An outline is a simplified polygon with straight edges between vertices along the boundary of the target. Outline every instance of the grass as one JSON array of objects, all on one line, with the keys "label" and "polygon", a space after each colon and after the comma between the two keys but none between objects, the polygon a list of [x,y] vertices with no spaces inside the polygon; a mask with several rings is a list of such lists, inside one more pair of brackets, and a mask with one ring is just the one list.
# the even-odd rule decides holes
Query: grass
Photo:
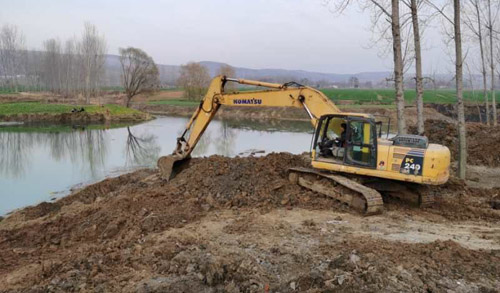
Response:
[{"label": "grass", "polygon": [[[366,103],[371,103],[375,102],[383,104],[392,104],[395,99],[395,93],[393,89],[322,89],[321,91],[327,96],[334,101],[341,100],[354,100],[357,104]],[[428,90],[424,91],[424,103],[435,103],[446,104],[455,103],[456,101],[455,91],[451,89],[442,89],[438,90]],[[464,100],[471,102],[483,102],[484,100],[482,92],[478,91],[473,92],[470,90],[464,90]],[[416,95],[415,90],[405,90],[405,100],[408,104],[414,102]],[[496,96],[499,96],[500,91],[496,91]]]},{"label": "grass", "polygon": [[[324,94],[335,102],[341,100],[347,100],[354,101],[353,104],[345,105],[340,105],[340,107],[351,108],[358,106],[380,108],[389,108],[394,107],[395,93],[393,89],[320,89]],[[455,91],[451,89],[441,89],[437,90],[424,90],[424,103],[451,104],[456,102]],[[161,99],[147,102],[152,105],[192,106],[196,106],[200,103],[197,101],[187,100],[180,98],[175,99]],[[464,100],[468,102],[478,102],[483,103],[484,99],[481,91],[464,90]],[[414,90],[405,90],[405,100],[407,104],[412,104],[415,100],[416,94]],[[250,88],[238,89],[240,91],[250,90]],[[500,97],[500,91],[497,91],[495,96]]]},{"label": "grass", "polygon": [[126,115],[140,113],[140,111],[124,107],[119,105],[109,104],[101,106],[95,105],[78,105],[56,104],[49,104],[37,102],[16,102],[14,103],[6,103],[0,104],[0,115],[32,114],[54,114],[69,113],[74,108],[84,107],[87,113],[105,113],[109,110],[110,115],[114,116],[119,115]]}]

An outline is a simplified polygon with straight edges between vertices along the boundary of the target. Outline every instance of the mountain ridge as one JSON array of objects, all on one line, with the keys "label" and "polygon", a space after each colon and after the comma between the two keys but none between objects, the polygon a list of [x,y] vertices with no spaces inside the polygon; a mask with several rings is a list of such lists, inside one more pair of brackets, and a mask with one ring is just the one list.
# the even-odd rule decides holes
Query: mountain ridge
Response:
[{"label": "mountain ridge", "polygon": [[[392,74],[388,71],[363,72],[352,74],[318,72],[299,69],[292,70],[288,69],[272,68],[262,68],[258,69],[234,66],[223,62],[211,61],[199,61],[199,63],[206,67],[211,77],[215,76],[221,66],[228,65],[234,68],[235,72],[236,78],[254,79],[263,80],[270,80],[278,82],[293,81],[299,82],[306,80],[313,83],[320,82],[326,84],[347,83],[351,77],[357,77],[360,83],[365,82],[370,82],[375,83],[383,81]],[[174,84],[179,74],[181,65],[175,65],[161,64],[157,63],[160,73],[160,78],[162,82],[169,84]],[[106,60],[106,65],[108,72],[108,78],[111,80],[119,81],[119,70],[121,70],[118,55],[114,55],[108,54]]]}]

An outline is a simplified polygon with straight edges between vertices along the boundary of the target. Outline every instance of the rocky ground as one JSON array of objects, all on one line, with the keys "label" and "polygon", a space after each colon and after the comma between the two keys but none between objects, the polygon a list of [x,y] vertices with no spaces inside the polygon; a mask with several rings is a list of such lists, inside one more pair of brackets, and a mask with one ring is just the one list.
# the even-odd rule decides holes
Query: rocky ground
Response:
[{"label": "rocky ground", "polygon": [[432,189],[438,200],[432,207],[420,209],[391,198],[384,198],[386,210],[382,215],[363,217],[338,202],[289,183],[286,177],[286,168],[308,165],[304,157],[282,153],[263,157],[229,158],[216,156],[192,160],[191,165],[170,182],[161,181],[156,170],[142,170],[94,184],[58,201],[20,210],[0,221],[0,292],[271,292],[407,292],[498,292],[500,284],[500,210],[494,209],[500,189],[475,189],[452,177],[448,184]]}]

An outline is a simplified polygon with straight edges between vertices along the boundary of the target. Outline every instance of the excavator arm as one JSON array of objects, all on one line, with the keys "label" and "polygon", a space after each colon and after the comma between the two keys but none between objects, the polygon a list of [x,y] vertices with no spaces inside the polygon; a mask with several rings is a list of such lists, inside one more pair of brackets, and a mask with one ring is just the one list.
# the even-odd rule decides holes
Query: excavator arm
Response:
[{"label": "excavator arm", "polygon": [[[282,107],[303,108],[308,114],[314,128],[322,115],[340,113],[340,111],[334,103],[318,90],[292,82],[291,83],[279,84],[248,80],[228,78],[224,76],[217,76],[212,80],[205,96],[200,102],[198,107],[191,117],[182,134],[177,140],[177,145],[172,155],[160,158],[158,164],[163,178],[168,180],[173,176],[172,172],[183,161],[188,158],[216,113],[221,106],[266,107]],[[258,86],[268,88],[267,90],[262,90],[225,93],[224,88],[228,82],[232,82],[240,84]]]},{"label": "excavator arm", "polygon": [[[178,139],[178,144],[173,154],[183,158],[188,157],[194,148],[218,110],[220,106],[269,107],[282,107],[303,108],[308,114],[313,127],[315,127],[319,118],[325,114],[331,114],[340,113],[340,111],[333,102],[322,93],[315,89],[294,83],[278,84],[247,80],[227,78],[223,76],[219,76],[213,79],[208,89],[207,93],[190,119],[182,135]],[[224,85],[229,82],[270,88],[268,90],[246,91],[242,92],[228,93],[224,93]]]}]

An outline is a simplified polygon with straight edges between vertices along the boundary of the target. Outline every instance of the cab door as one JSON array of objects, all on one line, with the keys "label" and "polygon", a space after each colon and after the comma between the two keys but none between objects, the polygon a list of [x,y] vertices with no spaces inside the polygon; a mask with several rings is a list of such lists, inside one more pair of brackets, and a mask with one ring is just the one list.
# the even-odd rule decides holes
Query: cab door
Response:
[{"label": "cab door", "polygon": [[377,143],[376,126],[373,120],[364,118],[354,117],[348,117],[347,120],[346,140],[345,159],[345,164],[369,168],[376,168],[377,156]]}]

